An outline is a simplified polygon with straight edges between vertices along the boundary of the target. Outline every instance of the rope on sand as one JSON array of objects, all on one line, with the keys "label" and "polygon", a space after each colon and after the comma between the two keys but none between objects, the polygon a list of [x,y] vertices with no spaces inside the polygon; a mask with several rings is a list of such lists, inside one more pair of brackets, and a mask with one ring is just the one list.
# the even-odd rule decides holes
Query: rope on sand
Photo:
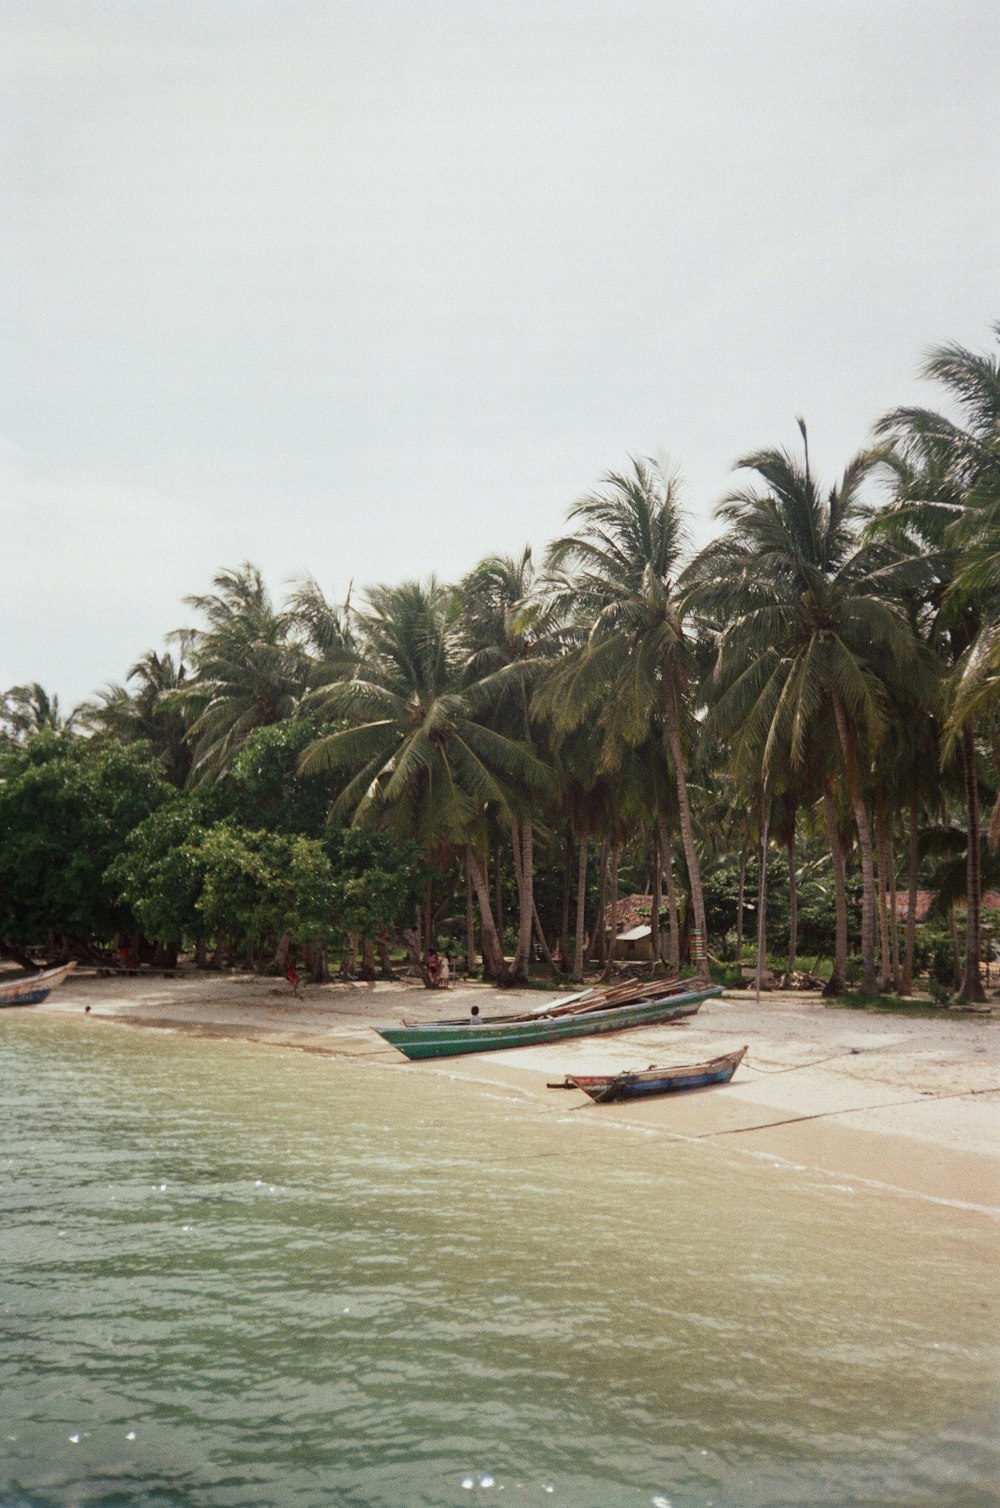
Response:
[{"label": "rope on sand", "polygon": [[851,1049],[846,1052],[841,1052],[816,1060],[805,1063],[779,1068],[764,1068],[751,1061],[749,1053],[745,1057],[743,1065],[755,1072],[767,1075],[787,1073],[820,1065],[848,1055],[855,1055],[859,1053],[860,1049]]},{"label": "rope on sand", "polygon": [[804,1116],[794,1116],[771,1122],[702,1133],[691,1136],[690,1140],[703,1139],[742,1134],[793,1124],[860,1113],[944,1100],[1000,1093],[1000,1085],[984,1089],[975,1089],[953,1093],[936,1095],[928,1094],[916,1098],[882,1104],[851,1107],[840,1110],[822,1112]]}]

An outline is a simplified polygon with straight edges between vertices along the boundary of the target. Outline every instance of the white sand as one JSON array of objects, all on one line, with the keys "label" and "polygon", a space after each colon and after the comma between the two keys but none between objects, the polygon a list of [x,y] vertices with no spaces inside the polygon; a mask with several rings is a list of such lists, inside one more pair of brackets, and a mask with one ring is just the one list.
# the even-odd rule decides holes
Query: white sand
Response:
[{"label": "white sand", "polygon": [[[401,983],[307,985],[297,1000],[282,981],[183,970],[173,980],[155,976],[102,978],[80,971],[34,1011],[77,1020],[90,1031],[114,1023],[245,1039],[385,1063],[410,1073],[446,1073],[545,1096],[560,1113],[576,1102],[610,1121],[648,1125],[667,1135],[716,1139],[734,1147],[980,1210],[1000,1211],[1000,1000],[991,1015],[944,1011],[930,1019],[831,1009],[816,995],[774,993],[755,1001],[740,991],[706,1002],[697,1016],[683,1022],[544,1046],[410,1064],[373,1033],[372,1026],[464,1014],[477,1002],[484,1016],[540,1006],[547,997],[537,992],[499,992],[480,985],[459,985],[444,994]],[[546,1082],[579,1073],[698,1061],[746,1043],[750,1053],[730,1085],[631,1105],[592,1106],[577,1091],[549,1090]]]}]

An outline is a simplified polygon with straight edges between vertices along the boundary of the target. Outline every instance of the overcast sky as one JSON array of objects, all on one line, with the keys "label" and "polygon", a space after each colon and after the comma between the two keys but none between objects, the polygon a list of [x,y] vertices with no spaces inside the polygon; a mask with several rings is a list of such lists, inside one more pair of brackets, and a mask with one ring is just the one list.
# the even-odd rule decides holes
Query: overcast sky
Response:
[{"label": "overcast sky", "polygon": [[814,464],[831,482],[888,406],[936,396],[915,374],[928,346],[950,339],[983,350],[1000,311],[1000,9],[995,0],[741,0],[356,0],[0,0],[0,199],[3,215],[0,688],[37,679],[67,707],[113,679],[192,615],[183,596],[208,590],[217,569],[254,560],[280,599],[290,578],[309,570],[336,601],[354,584],[462,574],[487,552],[545,551],[574,500],[634,453],[679,466],[696,541],[705,541],[737,457],[758,445],[796,443],[795,415],[806,415]]}]

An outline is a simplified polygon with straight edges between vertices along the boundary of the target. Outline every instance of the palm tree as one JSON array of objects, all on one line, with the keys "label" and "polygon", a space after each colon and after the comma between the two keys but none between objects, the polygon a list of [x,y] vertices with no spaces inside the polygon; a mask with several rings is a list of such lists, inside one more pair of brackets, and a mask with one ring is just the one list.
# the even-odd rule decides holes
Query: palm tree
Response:
[{"label": "palm tree", "polygon": [[313,661],[311,676],[313,684],[328,684],[343,669],[349,670],[351,653],[355,642],[353,609],[351,600],[353,587],[349,588],[342,607],[331,603],[313,576],[307,573],[298,580],[286,601],[285,612],[291,633],[303,642]]},{"label": "palm tree", "polygon": [[127,681],[137,683],[134,691],[113,683],[99,693],[96,701],[83,704],[76,711],[80,721],[98,736],[109,736],[125,743],[147,742],[160,761],[168,779],[178,787],[184,786],[190,774],[193,753],[188,739],[190,720],[182,700],[188,677],[182,656],[175,661],[169,652],[161,655],[149,650],[128,670]]},{"label": "palm tree", "polygon": [[[544,720],[532,715],[531,690],[540,675],[561,650],[563,639],[557,608],[551,598],[539,592],[530,546],[517,557],[496,555],[485,558],[465,577],[458,590],[461,607],[461,630],[469,655],[465,678],[469,684],[479,682],[494,689],[492,705],[483,704],[483,720],[491,729],[509,736],[541,756],[552,769],[553,757]],[[510,791],[510,825],[513,865],[519,900],[518,942],[511,973],[517,979],[527,979],[533,928],[545,953],[549,953],[534,898],[534,843],[539,814],[538,789]]]},{"label": "palm tree", "polygon": [[[883,417],[875,431],[890,443],[883,455],[893,475],[896,501],[891,514],[896,524],[934,547],[935,591],[932,598],[934,639],[944,651],[952,669],[945,686],[944,753],[958,748],[966,792],[966,951],[961,998],[981,1001],[980,960],[981,872],[977,725],[987,726],[1000,710],[1000,356],[975,354],[954,343],[933,349],[923,366],[921,375],[942,385],[960,416],[958,420],[922,407],[899,407]],[[1000,844],[1000,800],[990,830],[991,839]]]},{"label": "palm tree", "polygon": [[0,744],[17,745],[27,742],[38,733],[47,730],[58,730],[71,724],[76,716],[75,712],[66,720],[60,715],[58,695],[50,696],[38,682],[11,687],[0,696]]},{"label": "palm tree", "polygon": [[515,677],[507,669],[481,680],[467,681],[459,597],[432,581],[428,585],[412,582],[368,591],[369,611],[358,615],[358,638],[353,675],[316,691],[311,698],[324,714],[350,724],[316,740],[304,753],[301,770],[342,770],[348,778],[331,811],[331,818],[358,826],[388,827],[417,840],[431,860],[461,850],[476,891],[483,924],[484,957],[489,972],[505,983],[509,979],[492,913],[483,859],[489,811],[496,810],[509,820],[519,801],[518,792],[545,787],[545,769],[521,739],[488,726],[485,718],[497,694]]},{"label": "palm tree", "polygon": [[859,456],[846,468],[841,482],[823,498],[810,470],[807,447],[802,465],[784,450],[762,449],[740,460],[738,468],[754,472],[764,485],[734,489],[718,510],[729,531],[703,551],[691,573],[701,603],[728,621],[719,645],[719,690],[712,714],[715,731],[736,737],[745,764],[757,762],[764,784],[773,779],[783,755],[794,769],[804,769],[809,752],[828,746],[827,719],[840,752],[841,771],[856,824],[863,879],[862,940],[863,989],[876,992],[875,947],[876,896],[873,836],[866,789],[868,749],[886,729],[889,688],[918,677],[922,668],[917,644],[904,612],[882,593],[888,551],[860,541],[860,526],[867,513],[860,491],[874,464],[871,456]]},{"label": "palm tree", "polygon": [[676,476],[665,476],[652,461],[633,460],[631,472],[606,474],[601,489],[586,496],[572,508],[568,518],[579,523],[578,531],[553,542],[548,555],[551,589],[557,600],[570,604],[588,633],[582,648],[559,665],[543,695],[557,729],[570,730],[598,711],[611,747],[618,738],[638,745],[661,719],[676,784],[680,833],[688,872],[695,929],[705,938],[705,911],[688,786],[685,741],[691,649],[684,627],[685,605],[677,584],[685,540]]},{"label": "palm tree", "polygon": [[303,647],[291,639],[292,618],[275,608],[258,568],[246,562],[238,570],[222,570],[214,579],[215,593],[187,597],[186,602],[206,616],[208,628],[177,631],[190,640],[194,678],[178,697],[194,713],[189,735],[194,746],[193,782],[213,781],[225,774],[250,732],[256,727],[276,723],[293,713],[308,683],[309,663]]}]

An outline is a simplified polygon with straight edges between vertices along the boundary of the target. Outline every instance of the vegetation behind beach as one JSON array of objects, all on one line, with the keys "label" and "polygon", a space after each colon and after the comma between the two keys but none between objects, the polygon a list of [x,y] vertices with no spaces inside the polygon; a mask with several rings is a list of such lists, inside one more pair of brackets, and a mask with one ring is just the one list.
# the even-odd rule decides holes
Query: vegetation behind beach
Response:
[{"label": "vegetation behind beach", "polygon": [[565,533],[541,557],[488,555],[462,581],[378,584],[338,605],[307,575],[278,604],[255,565],[220,570],[209,593],[185,599],[194,619],[67,718],[41,685],[10,687],[0,706],[0,944],[21,963],[74,955],[110,967],[171,966],[186,948],[206,967],[224,963],[370,974],[406,959],[418,969],[432,946],[501,983],[526,983],[533,969],[561,979],[615,966],[641,935],[647,966],[675,972],[704,954],[731,980],[758,954],[764,983],[808,975],[831,991],[912,993],[918,973],[941,999],[982,1000],[1000,912],[1000,362],[950,344],[933,351],[923,366],[941,407],[895,409],[876,422],[871,442],[832,483],[813,474],[806,423],[796,452],[764,447],[741,458],[712,543],[690,551],[678,475],[635,457],[570,507]]}]

